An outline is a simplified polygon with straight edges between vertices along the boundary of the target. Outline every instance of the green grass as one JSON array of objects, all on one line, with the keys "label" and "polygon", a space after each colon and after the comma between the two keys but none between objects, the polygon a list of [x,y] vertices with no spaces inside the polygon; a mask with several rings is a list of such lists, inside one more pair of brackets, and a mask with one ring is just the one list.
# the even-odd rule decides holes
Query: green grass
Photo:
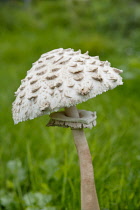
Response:
[{"label": "green grass", "polygon": [[[128,27],[134,20],[132,17],[128,20],[128,15],[129,7],[124,9],[125,15],[123,22],[118,18],[117,26],[120,30],[118,31],[109,24],[108,19],[113,15],[110,10],[109,14],[105,13],[105,21],[102,12],[106,12],[106,7],[112,7],[113,11],[117,12],[111,2],[107,1],[106,6],[95,1],[95,6],[87,4],[85,9],[84,1],[81,5],[75,4],[70,5],[61,1],[41,1],[41,3],[35,4],[31,8],[25,9],[20,5],[17,7],[7,6],[1,6],[0,28],[1,32],[0,37],[0,120],[0,210],[80,210],[80,177],[78,159],[70,129],[54,128],[49,128],[45,126],[49,118],[48,116],[43,116],[33,120],[14,125],[12,120],[11,107],[14,100],[14,93],[20,84],[20,80],[24,78],[27,70],[31,68],[31,64],[39,58],[41,54],[50,50],[61,47],[66,48],[70,47],[76,50],[81,49],[83,53],[88,50],[90,55],[99,55],[101,60],[109,60],[113,66],[124,70],[122,76],[124,79],[124,85],[101,95],[82,104],[78,105],[78,109],[85,109],[97,112],[97,126],[91,130],[85,130],[92,156],[94,167],[96,186],[101,210],[140,210],[140,204],[139,196],[140,192],[140,153],[140,134],[139,130],[140,120],[140,98],[139,93],[140,73],[140,51],[139,47],[140,43],[139,38],[140,31],[135,23],[136,29]],[[98,18],[92,22],[94,9],[98,15]],[[111,19],[114,24],[117,19]],[[129,35],[125,36],[129,28]],[[119,0],[117,6],[119,9]]]}]

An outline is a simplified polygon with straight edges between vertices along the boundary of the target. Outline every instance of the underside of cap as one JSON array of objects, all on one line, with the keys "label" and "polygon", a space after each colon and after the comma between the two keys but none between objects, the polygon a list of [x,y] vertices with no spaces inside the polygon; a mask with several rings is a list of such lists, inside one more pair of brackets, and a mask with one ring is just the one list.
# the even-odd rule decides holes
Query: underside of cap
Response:
[{"label": "underside of cap", "polygon": [[34,118],[45,114],[49,114],[53,112],[57,111],[61,108],[65,107],[69,107],[83,102],[95,97],[100,94],[114,88],[119,85],[123,85],[121,76],[119,74],[123,71],[118,69],[110,67],[110,63],[107,61],[100,61],[98,56],[90,56],[86,53],[81,55],[81,51],[75,51],[72,49],[65,49],[61,48],[49,52],[42,55],[39,60],[34,63],[32,67],[27,73],[26,77],[21,81],[21,85],[15,93],[16,97],[15,101],[13,103],[13,118],[16,125],[19,122]]}]

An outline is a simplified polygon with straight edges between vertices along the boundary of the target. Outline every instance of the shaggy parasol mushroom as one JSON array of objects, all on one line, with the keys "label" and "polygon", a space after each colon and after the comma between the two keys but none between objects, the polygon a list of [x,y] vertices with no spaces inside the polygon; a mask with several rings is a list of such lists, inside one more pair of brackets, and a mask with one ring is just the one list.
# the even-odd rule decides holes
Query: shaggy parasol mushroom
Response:
[{"label": "shaggy parasol mushroom", "polygon": [[[52,113],[50,116],[51,119],[47,126],[54,126],[71,127],[77,149],[80,163],[81,183],[81,210],[100,210],[95,187],[93,170],[92,161],[88,145],[84,133],[83,128],[90,128],[96,125],[96,113],[82,110],[77,110],[75,105],[92,98],[101,93],[114,88],[118,85],[122,85],[122,79],[119,74],[122,70],[110,67],[110,63],[107,61],[100,61],[98,56],[92,57],[87,54],[89,53],[81,54],[80,50],[75,52],[73,49],[67,49],[59,48],[61,49],[56,49],[42,55],[33,65],[31,69],[27,72],[27,76],[21,81],[21,85],[16,92],[16,98],[13,104],[13,118],[16,125],[19,122],[34,118],[46,114]],[[61,108],[65,108],[65,112],[56,112]]]}]

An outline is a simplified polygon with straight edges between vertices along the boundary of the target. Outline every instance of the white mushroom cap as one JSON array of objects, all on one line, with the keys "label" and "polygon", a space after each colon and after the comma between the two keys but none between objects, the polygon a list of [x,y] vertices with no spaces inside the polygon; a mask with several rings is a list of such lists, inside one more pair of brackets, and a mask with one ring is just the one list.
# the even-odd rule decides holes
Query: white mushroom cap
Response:
[{"label": "white mushroom cap", "polygon": [[88,53],[82,54],[80,50],[75,52],[73,49],[67,49],[59,48],[61,49],[56,49],[42,55],[39,60],[34,63],[31,69],[27,72],[27,76],[21,81],[21,85],[15,93],[16,97],[15,101],[13,103],[13,118],[16,125],[19,122],[34,118],[45,114],[49,114],[52,112],[57,111],[61,108],[65,107],[69,107],[78,104],[91,98],[93,98],[102,93],[114,88],[118,85],[122,85],[123,84],[121,76],[118,74],[123,71],[118,69],[110,67],[110,63],[107,61],[100,61],[98,56],[93,57],[88,55]]}]

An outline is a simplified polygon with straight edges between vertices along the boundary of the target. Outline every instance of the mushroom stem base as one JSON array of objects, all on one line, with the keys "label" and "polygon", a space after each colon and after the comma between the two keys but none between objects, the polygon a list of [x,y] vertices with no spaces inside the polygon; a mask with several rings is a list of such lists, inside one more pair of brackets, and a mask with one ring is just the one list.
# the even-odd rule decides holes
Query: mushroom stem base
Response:
[{"label": "mushroom stem base", "polygon": [[[94,174],[93,169],[92,160],[90,152],[88,145],[83,129],[72,129],[72,131],[79,158],[80,165],[81,183],[81,210],[100,210],[100,209],[97,196],[96,191],[94,180]],[[72,117],[79,117],[79,114],[76,108],[77,107],[69,107],[71,108],[66,108],[65,111],[66,115]]]}]

